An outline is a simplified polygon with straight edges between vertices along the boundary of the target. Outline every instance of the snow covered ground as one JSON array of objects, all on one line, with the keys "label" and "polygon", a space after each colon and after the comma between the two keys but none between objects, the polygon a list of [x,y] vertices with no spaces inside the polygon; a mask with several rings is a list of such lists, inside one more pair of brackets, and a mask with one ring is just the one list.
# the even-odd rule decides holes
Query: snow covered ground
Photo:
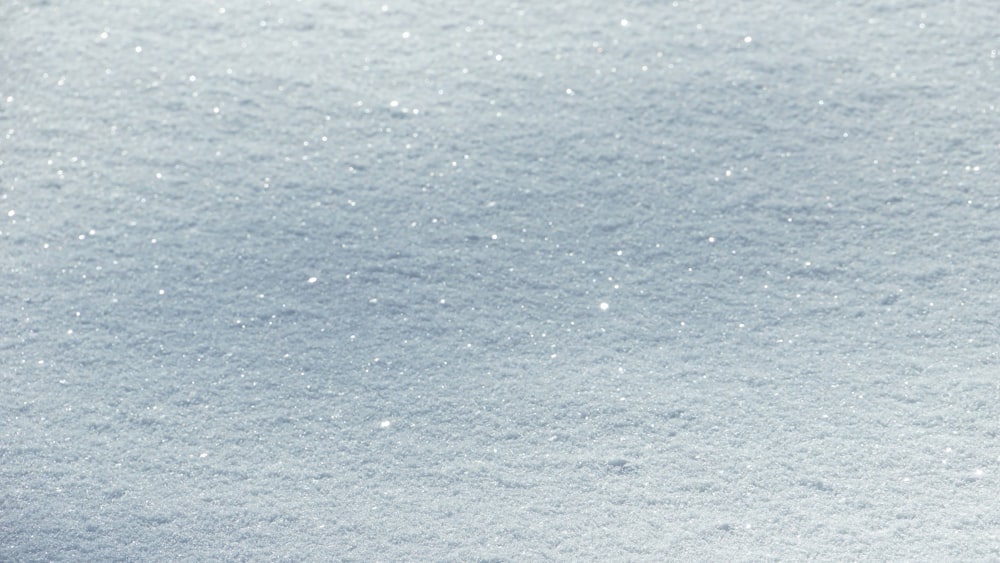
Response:
[{"label": "snow covered ground", "polygon": [[96,2],[8,1],[0,16],[0,560],[639,560],[880,559],[967,560],[1000,558],[1000,333],[1000,194],[997,190],[1000,18],[991,2],[860,1],[830,3],[581,1],[563,3],[266,1]]}]

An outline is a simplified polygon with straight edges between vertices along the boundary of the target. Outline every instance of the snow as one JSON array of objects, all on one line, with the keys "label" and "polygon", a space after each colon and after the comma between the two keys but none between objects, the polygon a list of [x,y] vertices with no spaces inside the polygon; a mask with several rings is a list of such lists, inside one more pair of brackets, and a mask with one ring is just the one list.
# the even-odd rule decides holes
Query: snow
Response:
[{"label": "snow", "polygon": [[57,3],[16,1],[0,10],[0,483],[0,560],[755,560],[767,558],[974,560],[1000,557],[1000,510],[992,500],[1000,470],[997,265],[996,16],[987,4],[845,3],[808,7],[698,2],[461,3],[445,10],[426,3],[302,2]]}]

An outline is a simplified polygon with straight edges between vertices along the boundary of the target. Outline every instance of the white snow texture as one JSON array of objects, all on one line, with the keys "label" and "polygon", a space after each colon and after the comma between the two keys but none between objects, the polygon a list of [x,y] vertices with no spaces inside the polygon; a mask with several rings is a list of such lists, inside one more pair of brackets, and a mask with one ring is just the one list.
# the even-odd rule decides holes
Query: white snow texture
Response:
[{"label": "white snow texture", "polygon": [[0,12],[0,561],[357,561],[968,560],[1000,560],[1000,348],[998,138],[1000,15],[993,3],[896,0],[786,3],[707,1],[434,2],[14,0]]}]

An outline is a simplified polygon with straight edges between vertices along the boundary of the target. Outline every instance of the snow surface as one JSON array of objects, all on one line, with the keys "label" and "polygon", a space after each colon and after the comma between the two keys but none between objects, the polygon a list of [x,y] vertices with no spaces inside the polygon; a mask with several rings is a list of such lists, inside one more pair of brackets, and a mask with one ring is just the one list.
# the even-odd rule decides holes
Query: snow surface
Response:
[{"label": "snow surface", "polygon": [[580,1],[562,3],[265,1],[7,2],[0,16],[0,560],[521,560],[1000,559],[1000,418],[998,124],[998,13],[991,2],[847,1],[831,3]]}]

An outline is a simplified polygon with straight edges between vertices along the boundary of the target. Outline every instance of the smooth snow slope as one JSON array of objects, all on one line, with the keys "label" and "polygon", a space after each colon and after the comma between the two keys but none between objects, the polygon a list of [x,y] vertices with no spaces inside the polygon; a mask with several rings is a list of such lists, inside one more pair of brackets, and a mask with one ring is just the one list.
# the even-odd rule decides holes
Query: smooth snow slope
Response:
[{"label": "smooth snow slope", "polygon": [[1000,17],[991,2],[849,1],[832,3],[708,2],[399,2],[44,2],[8,2],[0,16],[0,560],[467,560],[1000,559],[1000,415],[998,130]]}]

